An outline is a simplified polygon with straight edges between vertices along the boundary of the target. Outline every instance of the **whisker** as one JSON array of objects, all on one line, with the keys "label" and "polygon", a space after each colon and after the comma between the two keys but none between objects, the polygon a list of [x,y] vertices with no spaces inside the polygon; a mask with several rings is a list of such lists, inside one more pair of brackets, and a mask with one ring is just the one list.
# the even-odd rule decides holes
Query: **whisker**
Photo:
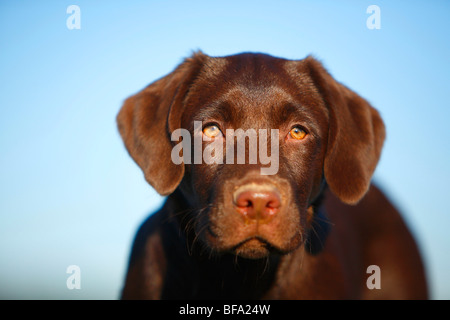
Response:
[{"label": "whisker", "polygon": [[[215,208],[213,204],[208,204],[202,208],[195,210],[195,214],[191,216],[188,225],[190,230],[188,231],[193,231],[195,235],[193,240],[190,246],[190,254],[192,254],[195,246],[200,243],[200,239],[202,234],[206,231],[209,226],[209,222],[207,218],[202,219],[202,214],[212,208]],[[202,254],[208,249],[204,246],[200,246],[202,250],[200,253]],[[209,250],[210,258],[212,254],[212,250]]]},{"label": "whisker", "polygon": [[202,234],[203,233],[204,233],[208,226],[208,225],[209,224],[205,223],[203,225],[199,227],[197,232],[195,232],[195,236],[192,242],[191,246],[191,250],[193,250],[195,245],[196,245],[198,241],[199,244],[199,240]]},{"label": "whisker", "polygon": [[336,226],[334,225],[336,224],[329,220],[329,219],[318,216],[315,216],[314,218],[315,220],[323,222],[331,226]]},{"label": "whisker", "polygon": [[268,272],[269,268],[270,262],[269,256],[267,256],[264,258],[265,262],[264,266],[261,276],[261,279],[263,275],[267,272]]}]

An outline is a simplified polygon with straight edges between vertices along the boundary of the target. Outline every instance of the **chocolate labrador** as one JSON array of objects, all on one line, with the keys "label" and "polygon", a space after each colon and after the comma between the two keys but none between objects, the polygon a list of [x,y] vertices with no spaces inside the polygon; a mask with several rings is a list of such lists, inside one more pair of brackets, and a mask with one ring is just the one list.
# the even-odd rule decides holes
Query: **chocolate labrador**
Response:
[{"label": "chocolate labrador", "polygon": [[302,60],[288,60],[257,53],[245,53],[224,57],[211,57],[198,52],[185,60],[172,72],[126,100],[117,117],[118,127],[128,152],[142,170],[148,183],[160,194],[168,196],[163,207],[144,222],[137,233],[132,250],[122,298],[129,299],[427,299],[427,287],[424,269],[416,243],[399,213],[378,188],[370,182],[379,159],[385,136],[384,124],[379,114],[365,99],[332,78],[319,61],[310,56]]}]

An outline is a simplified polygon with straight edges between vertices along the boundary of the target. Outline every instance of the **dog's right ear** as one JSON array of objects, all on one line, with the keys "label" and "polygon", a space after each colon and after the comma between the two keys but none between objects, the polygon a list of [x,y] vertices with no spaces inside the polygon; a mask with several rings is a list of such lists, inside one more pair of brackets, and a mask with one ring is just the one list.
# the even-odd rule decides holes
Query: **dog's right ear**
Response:
[{"label": "dog's right ear", "polygon": [[207,56],[198,51],[178,66],[173,72],[151,84],[140,92],[126,99],[117,117],[118,128],[128,152],[143,171],[146,179],[156,190],[160,195],[167,195],[173,192],[182,180],[184,173],[184,164],[175,165],[171,159],[172,144],[168,125],[169,113],[171,118],[179,122],[185,96],[196,77],[200,71]]}]

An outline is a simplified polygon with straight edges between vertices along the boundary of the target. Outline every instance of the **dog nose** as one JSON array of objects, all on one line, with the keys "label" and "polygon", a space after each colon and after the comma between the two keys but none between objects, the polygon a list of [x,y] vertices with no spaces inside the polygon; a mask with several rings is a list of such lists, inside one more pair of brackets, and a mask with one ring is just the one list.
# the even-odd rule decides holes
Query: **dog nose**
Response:
[{"label": "dog nose", "polygon": [[267,223],[277,214],[281,205],[281,201],[279,193],[274,188],[263,188],[265,189],[257,188],[247,188],[244,190],[237,190],[234,199],[236,210],[248,220],[260,223]]}]

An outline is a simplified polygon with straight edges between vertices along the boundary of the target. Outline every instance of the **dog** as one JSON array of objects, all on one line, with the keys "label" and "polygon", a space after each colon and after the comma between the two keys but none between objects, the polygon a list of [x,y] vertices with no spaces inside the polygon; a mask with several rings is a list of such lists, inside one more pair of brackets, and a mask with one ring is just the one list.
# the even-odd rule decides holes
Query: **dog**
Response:
[{"label": "dog", "polygon": [[[128,152],[142,170],[147,181],[158,193],[167,197],[164,205],[141,225],[134,240],[121,299],[428,299],[428,292],[424,267],[416,242],[400,214],[371,179],[380,157],[385,135],[385,127],[378,111],[356,93],[334,79],[317,59],[311,56],[301,60],[288,60],[260,53],[244,53],[223,57],[212,57],[198,51],[181,63],[174,71],[151,84],[125,101],[117,116],[118,129]],[[250,147],[250,132],[255,132],[260,144],[256,146],[277,155],[275,164],[268,164],[261,155],[250,162],[250,157],[259,151]],[[215,147],[209,164],[202,156],[213,143]],[[174,137],[175,130],[185,130],[193,139]],[[246,161],[239,161],[236,150],[241,146]],[[240,138],[227,132],[240,130],[248,134]],[[269,174],[262,173],[269,165],[277,170]],[[194,145],[193,141],[200,141],[200,147]]]}]

